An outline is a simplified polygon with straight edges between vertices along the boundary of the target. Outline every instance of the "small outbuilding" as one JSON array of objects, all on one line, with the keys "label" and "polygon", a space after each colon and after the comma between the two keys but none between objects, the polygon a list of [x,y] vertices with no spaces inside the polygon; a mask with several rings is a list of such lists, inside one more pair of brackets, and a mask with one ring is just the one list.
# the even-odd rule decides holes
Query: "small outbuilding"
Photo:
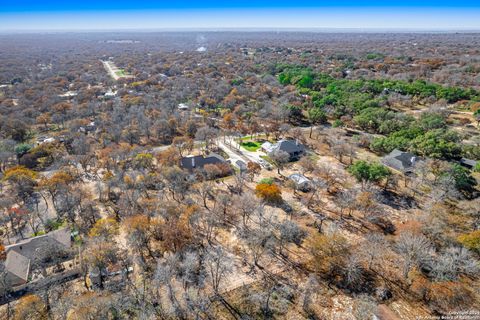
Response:
[{"label": "small outbuilding", "polygon": [[459,162],[460,164],[461,165],[471,170],[475,168],[477,164],[477,161],[470,159],[465,158],[461,158]]},{"label": "small outbuilding", "polygon": [[87,134],[91,132],[92,132],[96,131],[97,127],[94,121],[91,121],[88,125],[84,126],[81,126],[78,130],[79,132]]},{"label": "small outbuilding", "polygon": [[247,170],[247,166],[245,162],[241,160],[238,160],[234,162],[234,164],[240,171],[241,172],[246,172]]},{"label": "small outbuilding", "polygon": [[178,106],[178,110],[182,111],[186,111],[190,109],[190,108],[187,104],[183,103],[180,103]]},{"label": "small outbuilding", "polygon": [[311,190],[312,188],[312,182],[307,178],[303,175],[298,173],[296,173],[289,176],[289,179],[294,182],[297,189],[303,191],[303,192],[307,192]]},{"label": "small outbuilding", "polygon": [[46,143],[50,143],[55,142],[56,139],[53,137],[47,137],[41,136],[36,139],[35,145],[38,145],[36,146]]},{"label": "small outbuilding", "polygon": [[71,99],[77,96],[78,94],[77,92],[73,91],[68,91],[62,94],[59,94],[58,97],[65,99]]}]

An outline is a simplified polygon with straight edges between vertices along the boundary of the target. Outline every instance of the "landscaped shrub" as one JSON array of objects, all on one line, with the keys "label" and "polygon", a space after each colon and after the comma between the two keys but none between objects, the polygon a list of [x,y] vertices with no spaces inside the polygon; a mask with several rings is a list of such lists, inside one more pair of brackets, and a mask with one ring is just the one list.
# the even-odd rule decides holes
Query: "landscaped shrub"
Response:
[{"label": "landscaped shrub", "polygon": [[271,184],[259,183],[256,187],[256,194],[265,201],[271,203],[278,203],[282,200],[280,188],[275,184]]}]

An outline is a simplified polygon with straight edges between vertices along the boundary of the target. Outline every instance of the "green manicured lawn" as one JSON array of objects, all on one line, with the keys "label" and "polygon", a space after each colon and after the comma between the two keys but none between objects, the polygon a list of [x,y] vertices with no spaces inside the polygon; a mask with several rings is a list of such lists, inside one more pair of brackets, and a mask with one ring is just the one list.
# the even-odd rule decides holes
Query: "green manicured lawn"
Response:
[{"label": "green manicured lawn", "polygon": [[126,75],[125,71],[123,69],[119,69],[121,70],[116,71],[116,75],[122,77]]},{"label": "green manicured lawn", "polygon": [[[247,141],[252,139],[252,135],[246,135],[248,136],[241,137],[240,140],[243,141]],[[261,138],[265,138],[267,136],[264,134],[258,134],[254,135],[254,138],[257,139]]]},{"label": "green manicured lawn", "polygon": [[246,141],[248,142],[242,142],[241,145],[244,148],[249,151],[254,152],[258,150],[261,146],[262,143],[258,142],[250,141]]}]

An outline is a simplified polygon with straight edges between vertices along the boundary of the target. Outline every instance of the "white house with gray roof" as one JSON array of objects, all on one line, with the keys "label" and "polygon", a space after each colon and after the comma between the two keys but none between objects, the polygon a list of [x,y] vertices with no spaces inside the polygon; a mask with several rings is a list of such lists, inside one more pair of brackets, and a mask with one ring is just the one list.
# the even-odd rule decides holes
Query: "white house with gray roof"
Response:
[{"label": "white house with gray roof", "polygon": [[306,153],[306,147],[297,140],[293,140],[281,139],[277,143],[273,144],[267,141],[268,142],[263,143],[261,147],[266,153],[270,153],[279,150],[286,152],[290,155],[290,161],[298,160],[302,156]]}]

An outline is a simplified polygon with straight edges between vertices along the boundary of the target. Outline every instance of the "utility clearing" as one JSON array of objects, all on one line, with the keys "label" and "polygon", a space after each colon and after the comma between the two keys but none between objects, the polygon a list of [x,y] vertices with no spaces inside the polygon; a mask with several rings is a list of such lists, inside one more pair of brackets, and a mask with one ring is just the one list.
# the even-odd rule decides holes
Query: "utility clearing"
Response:
[{"label": "utility clearing", "polygon": [[104,67],[109,74],[114,80],[118,80],[122,78],[132,78],[135,76],[126,73],[124,69],[121,69],[116,66],[113,61],[103,61],[102,59],[102,63]]}]

